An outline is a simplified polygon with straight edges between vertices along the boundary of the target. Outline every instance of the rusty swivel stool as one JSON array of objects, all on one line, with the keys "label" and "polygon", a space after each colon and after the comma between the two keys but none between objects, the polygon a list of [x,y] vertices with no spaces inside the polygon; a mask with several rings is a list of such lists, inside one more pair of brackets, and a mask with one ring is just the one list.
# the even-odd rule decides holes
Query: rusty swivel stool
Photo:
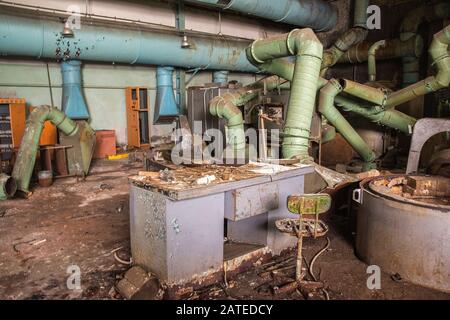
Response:
[{"label": "rusty swivel stool", "polygon": [[[289,195],[287,202],[288,211],[294,214],[298,214],[298,218],[289,218],[276,221],[276,226],[279,231],[298,237],[298,249],[296,261],[296,280],[292,285],[292,287],[301,286],[303,278],[302,271],[302,251],[303,237],[311,237],[315,238],[324,236],[328,231],[328,226],[322,221],[318,219],[320,214],[328,211],[331,206],[331,197],[327,194],[305,194],[301,195]],[[311,218],[307,218],[303,216],[314,216]]]}]

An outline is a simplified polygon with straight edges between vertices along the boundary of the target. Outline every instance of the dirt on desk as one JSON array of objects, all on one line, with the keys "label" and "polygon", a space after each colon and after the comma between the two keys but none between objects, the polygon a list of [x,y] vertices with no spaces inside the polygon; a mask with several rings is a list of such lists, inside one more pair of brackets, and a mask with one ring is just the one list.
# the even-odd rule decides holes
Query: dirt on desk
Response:
[{"label": "dirt on desk", "polygon": [[[172,191],[183,190],[187,188],[193,189],[208,186],[243,180],[266,175],[268,172],[262,171],[261,165],[251,164],[247,164],[242,166],[231,166],[209,165],[195,166],[189,167],[185,166],[172,170],[167,169],[158,171],[142,171],[137,175],[130,178],[131,182],[136,185],[142,187],[163,190]],[[270,173],[274,173],[276,169],[272,169]]]}]

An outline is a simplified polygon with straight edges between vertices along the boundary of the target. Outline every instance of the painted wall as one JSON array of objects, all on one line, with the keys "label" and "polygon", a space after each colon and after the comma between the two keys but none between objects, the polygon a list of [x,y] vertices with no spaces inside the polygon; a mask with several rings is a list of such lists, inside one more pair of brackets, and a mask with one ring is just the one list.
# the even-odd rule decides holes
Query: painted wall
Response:
[{"label": "painted wall", "polygon": [[[155,67],[91,64],[84,64],[82,69],[83,89],[91,117],[91,125],[95,130],[106,129],[115,129],[118,144],[126,144],[126,122],[125,99],[125,86],[143,86],[149,89],[150,105],[153,111],[156,95],[156,71]],[[28,104],[35,106],[45,104],[51,105],[51,98],[46,63],[38,61],[24,61],[16,60],[12,61],[0,60],[0,97],[15,97],[26,98]],[[54,104],[57,106],[61,106],[62,82],[59,64],[55,63],[49,63],[49,72]],[[211,81],[213,73],[204,71],[196,75],[189,85],[200,85]],[[239,81],[245,84],[255,81],[255,75],[231,74],[229,79]],[[151,129],[153,135],[167,135],[171,130],[171,125],[154,125]],[[153,113],[151,113],[151,123],[153,120]]]}]

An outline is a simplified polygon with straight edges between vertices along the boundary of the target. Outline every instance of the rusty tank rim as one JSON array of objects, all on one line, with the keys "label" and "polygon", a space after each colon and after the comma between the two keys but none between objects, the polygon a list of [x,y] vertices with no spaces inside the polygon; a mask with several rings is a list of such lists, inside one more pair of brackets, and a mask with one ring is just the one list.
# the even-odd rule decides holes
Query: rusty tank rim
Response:
[{"label": "rusty tank rim", "polygon": [[[427,175],[421,174],[395,174],[393,175],[387,175],[374,177],[370,177],[363,180],[359,184],[362,191],[370,194],[375,197],[384,199],[388,199],[397,202],[411,205],[430,209],[437,210],[445,212],[450,212],[450,205],[443,205],[427,203],[415,200],[410,199],[394,194],[382,193],[378,191],[371,188],[369,183],[379,180],[391,180],[395,178],[408,177],[408,176],[413,177],[440,177],[438,176]],[[449,180],[450,178],[441,177]]]}]

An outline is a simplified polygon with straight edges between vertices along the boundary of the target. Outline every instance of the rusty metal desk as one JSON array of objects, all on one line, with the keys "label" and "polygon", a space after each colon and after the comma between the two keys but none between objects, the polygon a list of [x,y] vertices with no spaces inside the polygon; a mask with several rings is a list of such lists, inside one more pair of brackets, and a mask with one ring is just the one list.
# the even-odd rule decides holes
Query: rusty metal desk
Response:
[{"label": "rusty metal desk", "polygon": [[248,170],[248,175],[237,177],[232,181],[220,181],[200,186],[174,182],[163,183],[159,180],[154,181],[139,177],[130,177],[130,216],[131,250],[134,263],[157,275],[161,281],[171,284],[180,284],[192,281],[222,270],[224,262],[224,219],[226,219],[227,238],[233,241],[260,245],[272,254],[278,254],[285,249],[295,246],[296,240],[276,230],[275,221],[291,215],[286,208],[287,196],[294,193],[302,194],[304,187],[304,175],[313,172],[313,166],[294,167],[274,166],[263,166],[259,165]]}]

